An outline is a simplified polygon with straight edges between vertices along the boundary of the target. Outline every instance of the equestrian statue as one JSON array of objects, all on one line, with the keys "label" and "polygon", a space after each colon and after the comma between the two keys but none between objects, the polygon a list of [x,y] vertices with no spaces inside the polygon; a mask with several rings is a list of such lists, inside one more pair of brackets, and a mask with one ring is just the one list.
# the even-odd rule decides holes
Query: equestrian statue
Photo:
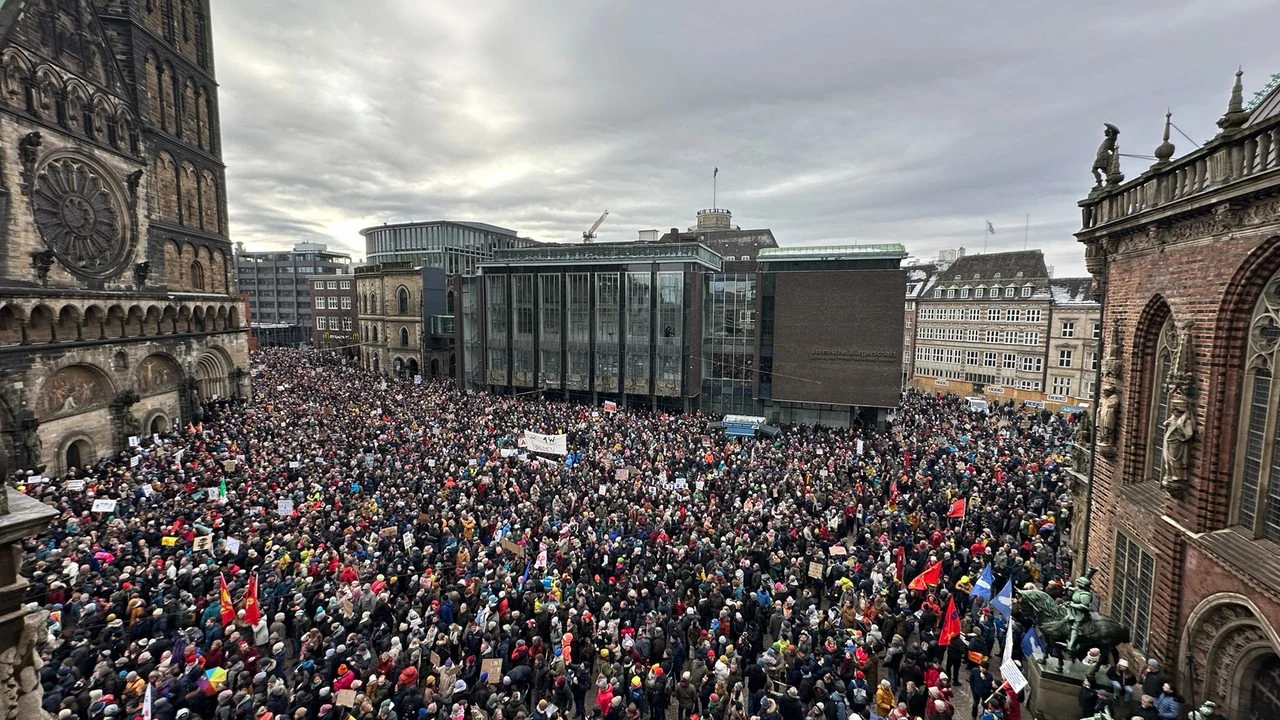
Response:
[{"label": "equestrian statue", "polygon": [[1091,580],[1087,576],[1079,579],[1069,601],[1060,605],[1049,595],[1039,590],[1018,590],[1019,607],[1033,618],[1033,622],[1054,656],[1061,658],[1060,650],[1065,650],[1068,655],[1076,660],[1082,660],[1091,648],[1099,648],[1103,658],[1114,658],[1118,646],[1130,641],[1130,630],[1119,622],[1091,610],[1092,593],[1089,589]]}]

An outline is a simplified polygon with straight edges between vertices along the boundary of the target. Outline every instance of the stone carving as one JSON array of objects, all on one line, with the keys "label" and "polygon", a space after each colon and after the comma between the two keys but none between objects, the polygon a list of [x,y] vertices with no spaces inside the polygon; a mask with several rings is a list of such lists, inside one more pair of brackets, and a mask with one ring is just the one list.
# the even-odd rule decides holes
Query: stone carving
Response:
[{"label": "stone carving", "polygon": [[63,415],[77,413],[105,404],[110,394],[110,389],[105,380],[97,373],[85,367],[71,366],[58,371],[47,379],[37,397],[35,408],[35,415],[44,420]]},{"label": "stone carving", "polygon": [[1170,141],[1171,117],[1171,110],[1166,112],[1166,117],[1163,130],[1162,142],[1157,147],[1154,152],[1154,156],[1156,160],[1152,167],[1163,167],[1169,163],[1175,151],[1175,147]]},{"label": "stone carving", "polygon": [[141,431],[141,424],[137,417],[129,409],[140,400],[139,394],[130,388],[118,394],[111,402],[111,407],[119,428],[122,441],[130,436],[139,435]]},{"label": "stone carving", "polygon": [[1189,398],[1180,394],[1172,394],[1169,403],[1169,416],[1165,422],[1163,440],[1163,469],[1161,479],[1161,486],[1172,495],[1179,497],[1184,493],[1188,485],[1187,471],[1189,464],[1191,445],[1195,432],[1195,419],[1191,411]]},{"label": "stone carving", "polygon": [[1229,99],[1227,112],[1216,123],[1225,135],[1239,130],[1247,121],[1250,114],[1243,109],[1242,69],[1237,69],[1234,82]]},{"label": "stone carving", "polygon": [[1206,700],[1200,707],[1192,710],[1188,715],[1187,720],[1223,720],[1223,717],[1216,712],[1217,705],[1211,700]]},{"label": "stone carving", "polygon": [[45,717],[42,708],[42,689],[39,672],[44,663],[40,656],[39,649],[47,640],[47,615],[43,610],[26,615],[23,619],[23,625],[15,645],[0,653],[0,720],[22,720]]},{"label": "stone carving", "polygon": [[55,260],[55,256],[51,249],[32,253],[32,265],[35,270],[38,282],[43,286],[47,286],[48,277]]},{"label": "stone carving", "polygon": [[1245,649],[1255,645],[1271,645],[1266,634],[1258,625],[1245,625],[1233,629],[1218,646],[1210,665],[1214,674],[1214,692],[1212,696],[1222,699],[1231,698],[1231,685],[1239,671],[1238,664],[1243,656]]},{"label": "stone carving", "polygon": [[1091,170],[1096,181],[1095,188],[1101,188],[1104,180],[1112,171],[1113,167],[1117,167],[1117,158],[1118,154],[1117,143],[1119,132],[1117,127],[1109,123],[1104,123],[1104,139],[1099,147]]},{"label": "stone carving", "polygon": [[1118,411],[1119,401],[1116,385],[1112,382],[1107,382],[1103,387],[1097,411],[1098,418],[1095,435],[1097,450],[1109,458],[1114,455],[1118,423]]},{"label": "stone carving", "polygon": [[1245,223],[1245,213],[1242,207],[1235,203],[1227,202],[1221,204],[1214,208],[1214,219],[1216,222],[1218,232],[1230,232],[1239,228]]},{"label": "stone carving", "polygon": [[30,132],[23,137],[19,144],[19,158],[22,167],[20,175],[24,192],[29,194],[34,174],[39,148],[42,142],[42,135],[38,132]]},{"label": "stone carving", "polygon": [[98,278],[106,277],[116,272],[127,248],[123,206],[120,198],[99,171],[87,163],[71,157],[58,157],[47,163],[36,175],[32,192],[32,208],[37,228],[47,244],[60,262],[77,274]]},{"label": "stone carving", "polygon": [[137,289],[143,288],[150,274],[151,266],[149,261],[144,261],[134,265],[133,272],[134,282]]},{"label": "stone carving", "polygon": [[1194,358],[1193,337],[1194,321],[1188,320],[1177,321],[1175,328],[1175,343],[1166,389],[1170,394],[1179,394],[1190,397],[1194,394]]}]

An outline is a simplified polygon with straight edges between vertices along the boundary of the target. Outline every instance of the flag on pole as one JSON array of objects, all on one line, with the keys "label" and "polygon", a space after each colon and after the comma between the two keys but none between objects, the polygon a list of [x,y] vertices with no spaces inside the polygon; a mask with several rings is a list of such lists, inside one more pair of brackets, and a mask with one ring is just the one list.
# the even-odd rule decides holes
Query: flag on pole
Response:
[{"label": "flag on pole", "polygon": [[219,504],[226,504],[227,493],[226,478],[222,476],[220,483],[218,497]]},{"label": "flag on pole", "polygon": [[954,595],[949,600],[941,632],[938,643],[940,647],[945,647],[953,638],[957,637],[961,634],[962,630],[961,624],[958,612],[955,606]]},{"label": "flag on pole", "polygon": [[993,608],[1007,621],[1011,619],[1012,588],[1012,579],[1009,579],[1004,586],[996,596],[992,602]]},{"label": "flag on pole", "polygon": [[1012,657],[1013,630],[1011,621],[1007,629],[1003,654],[1003,661],[1000,667],[1002,677],[1004,681],[1015,693],[1021,692],[1029,683]]},{"label": "flag on pole", "polygon": [[909,590],[926,591],[929,586],[938,585],[941,581],[942,569],[940,560],[931,564],[919,575],[914,578],[908,585]]},{"label": "flag on pole", "polygon": [[950,519],[959,518],[964,518],[967,510],[967,499],[963,498],[955,500],[950,509],[945,516]]},{"label": "flag on pole", "polygon": [[153,720],[153,692],[152,687],[149,682],[146,686],[145,698],[142,713],[143,720]]},{"label": "flag on pole", "polygon": [[991,222],[988,219],[986,222],[988,234],[995,234],[994,228]]},{"label": "flag on pole", "polygon": [[226,626],[233,624],[235,617],[235,610],[227,584],[224,577],[221,573],[219,576],[220,584],[219,594],[220,608],[222,624]]},{"label": "flag on pole", "polygon": [[1031,627],[1023,636],[1021,643],[1024,656],[1029,657],[1037,655],[1045,655],[1045,650],[1044,643],[1035,627]]},{"label": "flag on pole", "polygon": [[259,600],[258,577],[256,573],[250,576],[247,589],[244,600],[245,622],[251,625],[256,625],[261,618],[261,612]]},{"label": "flag on pole", "polygon": [[718,166],[714,168],[713,177],[719,176],[718,175]]},{"label": "flag on pole", "polygon": [[992,566],[988,563],[983,570],[981,576],[975,584],[971,592],[971,596],[981,597],[985,600],[990,601],[992,593],[992,584],[994,580]]}]

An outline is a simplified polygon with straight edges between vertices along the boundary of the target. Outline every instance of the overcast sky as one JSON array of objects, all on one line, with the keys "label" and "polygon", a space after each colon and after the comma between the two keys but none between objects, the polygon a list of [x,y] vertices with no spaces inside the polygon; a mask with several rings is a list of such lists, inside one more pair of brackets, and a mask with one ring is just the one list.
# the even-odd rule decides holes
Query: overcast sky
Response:
[{"label": "overcast sky", "polygon": [[[770,227],[781,244],[900,242],[922,259],[960,244],[972,251],[1022,249],[1026,214],[1030,213],[1029,246],[1043,248],[1060,276],[1083,273],[1082,252],[1072,238],[1104,121],[1120,126],[1120,152],[1149,155],[1159,142],[1164,110],[1198,143],[1214,135],[1238,64],[1245,68],[1246,102],[1280,67],[1280,3],[1270,0],[987,1],[805,0],[215,0],[213,26],[232,237],[257,249],[315,240],[364,256],[360,228],[385,222],[439,219],[476,220],[509,227],[538,240],[575,241],[605,207],[610,211],[600,240],[634,240],[638,229],[687,227],[712,200],[712,168],[720,167],[717,205],[731,209],[742,228]],[[1132,178],[1151,162],[1124,157],[1121,169]],[[1179,156],[1193,146],[1174,133]],[[984,236],[988,218],[997,234]]]}]

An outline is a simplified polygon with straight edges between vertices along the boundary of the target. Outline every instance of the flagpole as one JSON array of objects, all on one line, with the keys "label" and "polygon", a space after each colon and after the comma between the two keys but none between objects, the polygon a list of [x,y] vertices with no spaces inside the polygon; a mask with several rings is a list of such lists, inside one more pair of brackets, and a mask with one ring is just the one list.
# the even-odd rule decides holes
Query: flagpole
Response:
[{"label": "flagpole", "polygon": [[716,208],[717,198],[717,187],[718,171],[718,167],[716,167],[713,172],[713,199],[712,208],[713,212]]}]

